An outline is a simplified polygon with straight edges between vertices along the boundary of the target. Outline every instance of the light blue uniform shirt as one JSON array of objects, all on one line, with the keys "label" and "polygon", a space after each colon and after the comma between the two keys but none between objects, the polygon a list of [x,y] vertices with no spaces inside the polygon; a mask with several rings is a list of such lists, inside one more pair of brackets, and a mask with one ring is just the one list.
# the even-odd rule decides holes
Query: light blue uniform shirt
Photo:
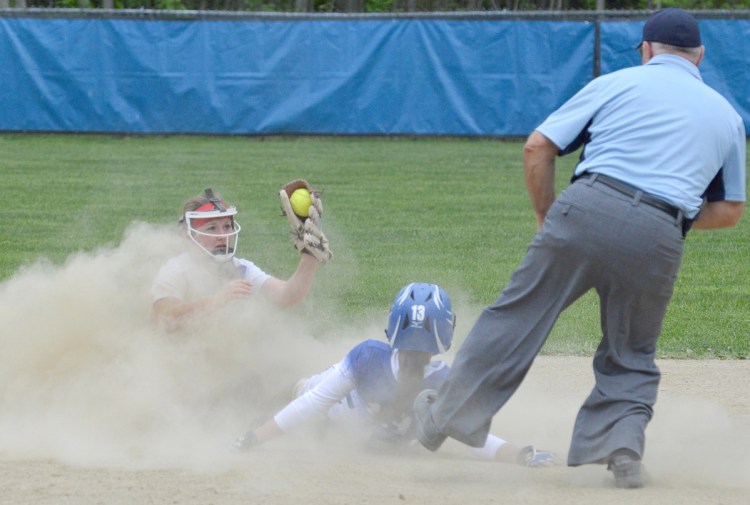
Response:
[{"label": "light blue uniform shirt", "polygon": [[592,81],[544,121],[538,130],[561,149],[561,154],[574,151],[583,143],[584,147],[575,174],[601,173],[630,184],[677,206],[690,218],[695,218],[704,197],[710,201],[722,200],[745,201],[745,164],[746,134],[741,117],[721,95],[703,83],[697,67],[680,56],[662,54],[654,57],[647,64],[625,69],[602,76]]}]

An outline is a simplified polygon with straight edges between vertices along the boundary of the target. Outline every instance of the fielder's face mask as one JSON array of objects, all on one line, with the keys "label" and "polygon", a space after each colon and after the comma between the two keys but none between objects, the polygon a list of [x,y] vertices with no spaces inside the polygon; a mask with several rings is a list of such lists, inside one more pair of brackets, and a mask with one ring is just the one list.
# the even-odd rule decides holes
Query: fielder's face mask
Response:
[{"label": "fielder's face mask", "polygon": [[[205,191],[205,196],[208,202],[193,211],[185,212],[184,219],[188,235],[195,244],[218,262],[226,262],[232,259],[236,252],[238,237],[241,227],[233,218],[237,213],[236,207],[232,206],[228,207],[214,195],[212,189],[208,187]],[[231,231],[227,232],[224,228],[198,230],[211,221],[219,218],[231,218]],[[208,248],[205,244],[211,244]]]}]

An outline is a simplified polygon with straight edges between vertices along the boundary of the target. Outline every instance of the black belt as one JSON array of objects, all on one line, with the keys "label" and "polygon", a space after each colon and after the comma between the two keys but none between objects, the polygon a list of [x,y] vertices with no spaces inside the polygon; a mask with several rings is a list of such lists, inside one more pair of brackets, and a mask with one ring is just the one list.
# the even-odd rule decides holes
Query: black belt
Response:
[{"label": "black belt", "polygon": [[583,174],[580,178],[584,180],[589,180],[594,179],[595,182],[599,182],[617,191],[622,194],[635,199],[640,194],[640,202],[660,210],[666,213],[676,219],[681,215],[685,216],[680,209],[673,205],[652,195],[644,192],[626,183],[602,174],[595,173]]}]

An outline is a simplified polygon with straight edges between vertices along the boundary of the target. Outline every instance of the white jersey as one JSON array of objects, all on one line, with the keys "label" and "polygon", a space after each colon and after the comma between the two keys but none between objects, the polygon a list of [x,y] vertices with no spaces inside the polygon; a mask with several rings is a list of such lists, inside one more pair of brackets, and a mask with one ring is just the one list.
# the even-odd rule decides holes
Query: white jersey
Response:
[{"label": "white jersey", "polygon": [[251,282],[256,292],[260,289],[267,279],[271,277],[253,263],[244,259],[233,258],[231,262],[219,263],[214,261],[206,255],[201,256],[186,252],[178,256],[172,258],[161,268],[154,281],[151,290],[152,302],[167,297],[176,298],[184,302],[214,296],[232,280],[244,278]]}]

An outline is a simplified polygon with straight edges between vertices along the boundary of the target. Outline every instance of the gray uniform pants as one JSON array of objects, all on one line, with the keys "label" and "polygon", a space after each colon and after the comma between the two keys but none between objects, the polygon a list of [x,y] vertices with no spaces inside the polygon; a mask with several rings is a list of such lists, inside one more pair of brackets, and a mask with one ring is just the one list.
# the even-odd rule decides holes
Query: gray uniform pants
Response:
[{"label": "gray uniform pants", "polygon": [[645,428],[651,417],[656,399],[660,373],[654,361],[656,344],[681,261],[684,240],[680,222],[662,211],[646,205],[598,182],[579,180],[562,192],[549,210],[544,225],[529,247],[526,255],[495,303],[484,309],[457,354],[450,374],[430,410],[436,428],[442,433],[472,446],[483,446],[493,417],[518,388],[561,312],[591,288],[599,294],[602,338],[593,361],[596,385],[579,411],[568,457],[568,465],[603,462],[614,450],[627,448],[642,456],[645,442]]}]

